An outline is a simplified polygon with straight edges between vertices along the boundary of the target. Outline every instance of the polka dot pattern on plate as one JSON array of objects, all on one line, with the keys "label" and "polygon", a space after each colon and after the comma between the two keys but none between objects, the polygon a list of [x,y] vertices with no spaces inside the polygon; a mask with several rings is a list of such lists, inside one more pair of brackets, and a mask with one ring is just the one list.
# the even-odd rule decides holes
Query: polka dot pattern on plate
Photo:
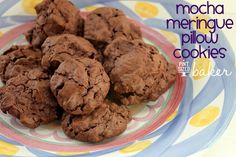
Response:
[{"label": "polka dot pattern on plate", "polygon": [[158,7],[150,3],[144,2],[138,2],[137,4],[136,2],[135,9],[135,10],[137,13],[138,14],[142,17],[145,18],[153,18],[158,15],[159,11]]},{"label": "polka dot pattern on plate", "polygon": [[22,2],[22,7],[25,12],[31,14],[32,15],[36,15],[36,11],[35,11],[34,7],[41,2],[43,1],[41,0],[21,0]]},{"label": "polka dot pattern on plate", "polygon": [[67,156],[78,155],[87,154],[90,152],[57,152],[58,155]]},{"label": "polka dot pattern on plate", "polygon": [[178,43],[178,39],[177,35],[171,32],[166,31],[162,30],[160,31],[171,43],[175,44]]},{"label": "polka dot pattern on plate", "polygon": [[197,127],[201,127],[206,126],[210,124],[216,119],[220,112],[220,111],[219,107],[215,106],[208,106],[193,116],[190,121],[190,125]]},{"label": "polka dot pattern on plate", "polygon": [[172,120],[176,117],[177,113],[177,111],[176,111],[172,113],[171,116],[168,117],[166,121],[168,122]]},{"label": "polka dot pattern on plate", "polygon": [[84,10],[89,11],[93,11],[98,8],[94,6],[89,6],[84,8],[86,9]]},{"label": "polka dot pattern on plate", "polygon": [[143,150],[150,145],[151,145],[152,142],[148,140],[146,140],[144,141],[138,142],[122,149],[121,148],[120,153],[123,153],[124,154],[137,152]]},{"label": "polka dot pattern on plate", "polygon": [[1,140],[0,141],[0,155],[11,156],[15,155],[19,150],[19,148],[18,147],[14,145]]},{"label": "polka dot pattern on plate", "polygon": [[210,73],[208,72],[211,72],[212,66],[212,61],[210,59],[206,58],[197,58],[196,60],[195,58],[193,65],[192,64],[193,75],[193,79],[195,80],[199,80],[203,78],[208,77],[206,76]]},{"label": "polka dot pattern on plate", "polygon": [[[206,34],[210,33],[208,32],[211,31],[211,28],[207,27],[206,28],[204,22],[201,22],[201,24],[200,28],[197,29],[196,23],[193,24],[193,27],[194,29],[199,31],[201,33]],[[199,19],[200,20],[204,20],[208,21],[209,19],[209,17],[205,15],[199,14],[197,16],[196,14],[193,18],[192,16],[192,20],[195,20]]]}]

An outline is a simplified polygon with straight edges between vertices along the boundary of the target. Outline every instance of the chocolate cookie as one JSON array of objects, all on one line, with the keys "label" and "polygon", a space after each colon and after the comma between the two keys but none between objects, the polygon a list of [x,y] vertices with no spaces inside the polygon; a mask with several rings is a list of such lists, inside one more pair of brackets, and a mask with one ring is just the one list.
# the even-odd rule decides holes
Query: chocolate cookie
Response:
[{"label": "chocolate cookie", "polygon": [[66,112],[77,115],[84,114],[89,114],[102,103],[107,94],[109,90],[110,85],[109,78],[105,72],[102,66],[98,61],[87,58],[79,58],[67,60],[60,64],[60,65],[52,77],[50,83],[52,92],[53,92],[57,99],[59,104],[61,105]]},{"label": "chocolate cookie", "polygon": [[123,104],[137,104],[143,101],[155,100],[169,88],[176,80],[177,72],[175,65],[168,63],[166,59],[161,55],[155,47],[144,43],[143,41],[139,40],[130,41],[126,39],[122,38],[118,38],[108,45],[104,52],[105,60],[103,65],[111,80],[111,92],[119,98]]},{"label": "chocolate cookie", "polygon": [[20,74],[15,77],[8,80],[6,86],[0,89],[0,108],[4,113],[8,113],[15,117],[19,119],[21,123],[27,127],[31,128],[35,128],[42,124],[50,122],[57,118],[57,103],[55,99],[50,90],[49,78],[47,74],[43,73],[41,69],[34,69],[24,74]]},{"label": "chocolate cookie", "polygon": [[88,15],[86,21],[85,19],[84,32],[84,37],[89,40],[94,44],[97,49],[102,50],[103,50],[106,45],[112,42],[115,38],[123,36],[130,40],[143,38],[139,27],[135,26],[125,15],[122,11],[114,8],[104,7],[102,7],[95,10]]},{"label": "chocolate cookie", "polygon": [[47,38],[42,46],[42,50],[44,55],[42,59],[42,64],[43,68],[52,71],[53,73],[56,68],[64,61],[71,58],[82,57],[80,56],[87,57],[92,59],[94,58],[101,61],[102,55],[98,53],[91,43],[85,39],[81,37],[78,37],[74,35],[70,34],[62,34],[64,35],[60,35],[49,37]]},{"label": "chocolate cookie", "polygon": [[79,141],[94,142],[98,142],[103,140],[109,138],[116,136],[120,134],[126,130],[128,122],[131,120],[131,116],[130,112],[127,107],[123,105],[119,106],[113,103],[106,101],[100,106],[100,107],[95,110],[89,115],[77,116],[66,113],[63,115],[62,122],[62,128],[66,135],[74,139],[81,140]]},{"label": "chocolate cookie", "polygon": [[4,83],[9,79],[23,73],[28,71],[33,68],[40,66],[41,62],[42,55],[40,50],[36,49],[31,48],[33,47],[27,46],[12,46],[9,50],[5,51],[3,55],[0,56],[0,76],[2,80]]},{"label": "chocolate cookie", "polygon": [[53,36],[53,35],[69,33],[69,34],[82,35],[83,31],[83,19],[79,16],[79,11],[70,1],[66,0],[44,0],[44,1],[35,7],[37,14],[36,24],[34,28],[27,33],[26,34],[26,38],[33,46],[37,47],[41,46],[41,45],[48,36]]}]

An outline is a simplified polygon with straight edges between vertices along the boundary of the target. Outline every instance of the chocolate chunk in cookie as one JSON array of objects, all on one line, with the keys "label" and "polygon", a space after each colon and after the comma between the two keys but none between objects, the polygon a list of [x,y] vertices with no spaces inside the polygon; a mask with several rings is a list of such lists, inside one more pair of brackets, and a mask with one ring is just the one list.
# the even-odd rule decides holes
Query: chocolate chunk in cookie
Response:
[{"label": "chocolate chunk in cookie", "polygon": [[98,61],[87,58],[79,58],[67,60],[60,64],[60,65],[52,77],[50,83],[52,92],[53,92],[57,99],[59,103],[67,113],[78,115],[83,114],[89,114],[102,103],[107,94],[109,90],[110,85],[109,78],[105,72],[103,67]]},{"label": "chocolate chunk in cookie", "polygon": [[169,88],[176,80],[177,72],[175,65],[167,62],[167,61],[158,51],[155,47],[144,43],[143,41],[139,40],[130,41],[126,39],[122,38],[118,38],[108,45],[104,53],[105,60],[103,65],[105,69],[111,80],[111,92],[119,98],[123,104],[137,104],[146,101],[155,100]]},{"label": "chocolate chunk in cookie", "polygon": [[82,35],[83,31],[83,20],[80,16],[79,11],[70,1],[66,0],[44,0],[42,3],[38,4],[35,8],[37,13],[37,17],[35,27],[27,33],[26,34],[26,38],[29,42],[31,44],[35,47],[39,47],[44,41],[48,36],[51,36],[59,34],[70,33],[68,34]]},{"label": "chocolate chunk in cookie", "polygon": [[8,80],[6,85],[0,89],[0,108],[4,113],[8,113],[15,117],[19,119],[21,123],[27,127],[31,128],[35,128],[42,124],[48,123],[56,119],[57,119],[57,108],[58,106],[56,100],[50,90],[50,86],[49,79],[48,75],[40,69],[34,69],[24,74],[20,74],[15,77]]},{"label": "chocolate chunk in cookie", "polygon": [[28,71],[39,66],[40,66],[41,62],[42,55],[41,51],[37,49],[33,49],[32,47],[28,46],[12,46],[9,50],[5,51],[3,55],[0,56],[0,76],[2,80],[4,83],[11,78]]},{"label": "chocolate chunk in cookie", "polygon": [[89,40],[94,44],[97,49],[102,50],[103,50],[106,45],[110,43],[116,38],[121,36],[126,38],[129,40],[138,39],[142,38],[140,28],[133,24],[125,15],[122,11],[114,8],[104,7],[102,7],[95,10],[88,15],[86,21],[85,19],[84,32],[84,37]]},{"label": "chocolate chunk in cookie", "polygon": [[62,119],[62,127],[65,134],[71,138],[76,139],[81,141],[92,142],[98,142],[103,140],[109,138],[116,136],[120,134],[126,130],[128,122],[131,120],[131,114],[127,107],[123,105],[119,106],[113,103],[106,101],[100,106],[100,107],[95,110],[89,115],[76,116],[65,113]]},{"label": "chocolate chunk in cookie", "polygon": [[101,60],[102,56],[102,55],[98,53],[91,43],[85,39],[81,37],[78,37],[74,35],[70,34],[62,34],[64,35],[60,35],[49,37],[47,38],[42,46],[42,50],[44,55],[42,59],[42,64],[43,68],[48,70],[54,72],[60,64],[61,63],[66,60],[71,58],[82,57],[87,57],[93,59]]}]

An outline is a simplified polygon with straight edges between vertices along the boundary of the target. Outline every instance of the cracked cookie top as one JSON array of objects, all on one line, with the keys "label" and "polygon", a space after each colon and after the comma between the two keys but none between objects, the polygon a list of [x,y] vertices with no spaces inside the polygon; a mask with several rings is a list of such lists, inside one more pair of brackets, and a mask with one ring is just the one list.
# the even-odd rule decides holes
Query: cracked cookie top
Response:
[{"label": "cracked cookie top", "polygon": [[104,101],[102,105],[98,108],[93,111],[90,115],[83,115],[81,116],[71,115],[67,113],[64,114],[62,120],[62,127],[65,134],[72,138],[82,141],[91,142],[98,142],[103,140],[109,138],[116,136],[122,133],[127,127],[128,122],[131,120],[131,114],[127,107],[123,105],[119,106],[117,104],[109,102],[110,101]]},{"label": "cracked cookie top", "polygon": [[35,27],[27,33],[26,34],[26,38],[29,42],[31,44],[35,47],[40,47],[41,45],[48,36],[51,36],[59,34],[70,33],[68,34],[82,35],[83,33],[83,20],[80,16],[79,11],[70,1],[66,0],[44,0],[44,1],[36,6],[35,9],[37,13],[37,17]]},{"label": "cracked cookie top", "polygon": [[112,42],[115,38],[123,36],[124,37],[130,40],[137,39],[141,39],[142,37],[141,33],[140,28],[134,25],[125,15],[121,10],[115,8],[105,7],[101,7],[91,12],[87,17],[85,21],[84,30],[84,37],[89,40],[94,44],[96,48],[101,49],[102,49],[108,44]]},{"label": "cracked cookie top", "polygon": [[103,67],[98,61],[87,58],[78,58],[76,59],[70,59],[62,62],[58,68],[55,72],[50,81],[51,89],[58,101],[58,102],[63,108],[66,112],[77,115],[84,114],[89,114],[102,103],[106,96],[109,90],[110,85],[109,78],[105,72]]},{"label": "cracked cookie top", "polygon": [[8,113],[15,117],[19,119],[21,123],[27,127],[32,128],[36,128],[41,124],[48,123],[57,118],[57,108],[58,106],[56,100],[50,90],[49,78],[47,74],[46,74],[40,69],[33,69],[24,74],[20,74],[15,77],[8,80],[6,86],[0,88],[0,108],[4,113]]},{"label": "cracked cookie top", "polygon": [[33,49],[32,47],[28,46],[12,46],[11,48],[4,52],[4,54],[0,56],[0,76],[2,80],[4,83],[11,78],[28,71],[39,66],[40,66],[41,62],[42,55],[41,51],[37,49]]},{"label": "cracked cookie top", "polygon": [[111,92],[118,97],[123,104],[137,104],[146,101],[155,100],[169,88],[175,81],[177,75],[177,71],[175,65],[168,63],[166,59],[161,55],[155,47],[144,43],[143,41],[139,40],[130,41],[126,39],[122,38],[118,38],[108,45],[104,53],[104,67],[111,80]]},{"label": "cracked cookie top", "polygon": [[42,46],[43,57],[42,60],[42,66],[43,68],[48,70],[54,72],[60,64],[62,62],[70,58],[83,57],[87,57],[93,59],[95,59],[101,61],[102,55],[98,53],[91,43],[85,39],[71,34],[63,34],[61,35],[53,36],[46,39]]}]

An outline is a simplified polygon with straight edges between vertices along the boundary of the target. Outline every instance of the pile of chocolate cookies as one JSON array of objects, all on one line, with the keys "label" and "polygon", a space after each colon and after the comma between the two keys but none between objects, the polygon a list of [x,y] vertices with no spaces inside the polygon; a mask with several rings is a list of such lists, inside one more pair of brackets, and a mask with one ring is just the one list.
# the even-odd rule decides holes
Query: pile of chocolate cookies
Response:
[{"label": "pile of chocolate cookies", "polygon": [[166,59],[162,56],[154,46],[144,43],[140,29],[128,19],[122,11],[114,8],[105,7],[99,8],[89,13],[86,17],[82,17],[79,10],[69,0],[45,0],[35,7],[37,14],[36,22],[34,28],[26,33],[26,38],[30,44],[24,45],[13,46],[2,55],[0,57],[0,76],[5,86],[0,89],[0,107],[2,111],[18,118],[21,123],[27,127],[31,128],[35,128],[42,124],[48,123],[56,119],[60,119],[63,130],[67,136],[81,141],[96,142],[119,135],[127,128],[127,124],[131,119],[131,114],[127,106],[155,100],[169,88],[175,82],[177,74],[175,65],[168,63]]}]

